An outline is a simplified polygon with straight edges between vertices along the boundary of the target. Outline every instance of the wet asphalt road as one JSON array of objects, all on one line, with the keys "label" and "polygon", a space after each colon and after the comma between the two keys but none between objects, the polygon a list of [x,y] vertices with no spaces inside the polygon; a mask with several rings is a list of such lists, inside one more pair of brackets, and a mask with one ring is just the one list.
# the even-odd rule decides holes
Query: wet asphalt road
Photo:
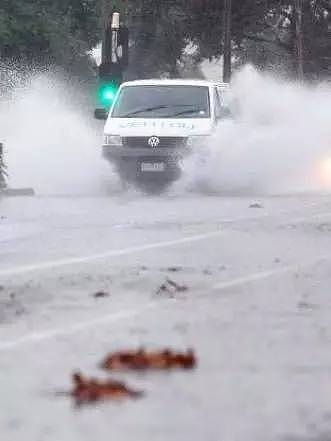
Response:
[{"label": "wet asphalt road", "polygon": [[[112,439],[119,441],[200,440],[215,441],[328,440],[331,436],[331,325],[330,321],[331,243],[331,201],[328,195],[303,195],[259,198],[188,195],[149,197],[128,194],[104,198],[17,198],[0,200],[0,441],[100,441]],[[154,348],[168,346],[178,349],[194,348],[199,358],[197,370],[190,372],[115,375],[147,393],[143,399],[76,409],[68,397],[56,396],[54,392],[71,389],[70,376],[77,368],[87,375],[106,376],[97,366],[108,351],[124,348],[135,348],[142,345]],[[167,277],[189,287],[188,291],[171,295],[157,291]],[[92,294],[102,289],[110,296],[96,299]]]}]

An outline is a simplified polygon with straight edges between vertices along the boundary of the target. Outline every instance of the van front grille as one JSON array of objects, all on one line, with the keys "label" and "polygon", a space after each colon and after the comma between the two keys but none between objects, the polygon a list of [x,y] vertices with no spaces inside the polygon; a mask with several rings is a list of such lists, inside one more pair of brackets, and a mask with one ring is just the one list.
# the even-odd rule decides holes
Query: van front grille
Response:
[{"label": "van front grille", "polygon": [[154,137],[122,137],[122,142],[125,147],[136,148],[178,148],[185,147],[187,143],[187,137],[158,137],[159,143],[153,147],[150,143],[151,138],[156,138]]}]

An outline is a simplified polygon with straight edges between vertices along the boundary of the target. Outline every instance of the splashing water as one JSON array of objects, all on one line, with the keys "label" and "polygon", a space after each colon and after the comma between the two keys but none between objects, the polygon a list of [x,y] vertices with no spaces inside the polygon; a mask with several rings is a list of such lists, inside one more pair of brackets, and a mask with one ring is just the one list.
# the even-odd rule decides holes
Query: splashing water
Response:
[{"label": "splashing water", "polygon": [[22,83],[21,78],[17,79],[15,88],[9,99],[7,95],[0,100],[0,135],[5,145],[6,160],[10,176],[10,186],[15,187],[28,186],[34,188],[38,194],[62,194],[81,195],[97,194],[103,191],[104,180],[108,179],[112,172],[109,166],[101,159],[102,126],[93,119],[93,107],[88,104],[86,98],[88,91],[83,91],[73,82],[57,78],[49,74],[35,74],[27,81]]},{"label": "splashing water", "polygon": [[[331,85],[322,84],[309,87],[284,81],[258,72],[248,66],[233,77],[232,96],[240,110],[235,120],[224,120],[219,126],[210,143],[185,161],[183,177],[171,190],[176,192],[189,191],[209,193],[278,193],[304,191],[331,190]],[[102,124],[94,120],[92,115],[93,107],[88,104],[90,91],[83,91],[74,83],[46,74],[32,74],[28,81],[11,77],[11,84],[17,84],[11,97],[0,97],[0,141],[5,142],[5,151],[10,177],[10,185],[14,187],[34,187],[38,194],[64,194],[87,195],[104,193],[106,183],[107,191],[121,191],[117,177],[107,163],[101,158]]]},{"label": "splashing water", "polygon": [[236,120],[224,120],[219,126],[210,143],[186,161],[184,165],[184,174],[179,186],[192,191],[213,192],[237,192],[280,193],[331,190],[331,85],[323,84],[308,87],[292,83],[287,83],[276,78],[259,73],[251,67],[247,66],[234,77],[231,95],[239,110]]}]

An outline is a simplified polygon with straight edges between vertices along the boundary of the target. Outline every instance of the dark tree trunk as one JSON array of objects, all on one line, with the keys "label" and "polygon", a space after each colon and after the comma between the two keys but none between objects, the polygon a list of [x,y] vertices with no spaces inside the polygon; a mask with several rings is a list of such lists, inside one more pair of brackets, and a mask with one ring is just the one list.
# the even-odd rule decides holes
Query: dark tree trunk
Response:
[{"label": "dark tree trunk", "polygon": [[296,64],[296,72],[298,80],[303,80],[304,76],[304,58],[303,35],[303,0],[295,0],[295,42]]},{"label": "dark tree trunk", "polygon": [[231,78],[231,67],[232,49],[231,26],[232,22],[231,18],[232,14],[232,0],[224,0],[224,38],[223,36],[224,46],[223,55],[224,59],[223,68],[223,82],[229,82]]}]

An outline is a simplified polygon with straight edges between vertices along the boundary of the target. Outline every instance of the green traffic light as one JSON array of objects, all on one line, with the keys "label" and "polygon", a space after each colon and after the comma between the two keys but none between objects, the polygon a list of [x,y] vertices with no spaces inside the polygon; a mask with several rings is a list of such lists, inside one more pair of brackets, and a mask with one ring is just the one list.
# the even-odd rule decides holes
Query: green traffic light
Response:
[{"label": "green traffic light", "polygon": [[116,85],[112,84],[108,84],[102,86],[99,91],[99,100],[101,104],[109,108],[112,104],[116,95],[118,88]]},{"label": "green traffic light", "polygon": [[108,89],[103,92],[103,98],[106,100],[112,101],[114,99],[115,95],[113,90],[109,89],[108,91]]}]

